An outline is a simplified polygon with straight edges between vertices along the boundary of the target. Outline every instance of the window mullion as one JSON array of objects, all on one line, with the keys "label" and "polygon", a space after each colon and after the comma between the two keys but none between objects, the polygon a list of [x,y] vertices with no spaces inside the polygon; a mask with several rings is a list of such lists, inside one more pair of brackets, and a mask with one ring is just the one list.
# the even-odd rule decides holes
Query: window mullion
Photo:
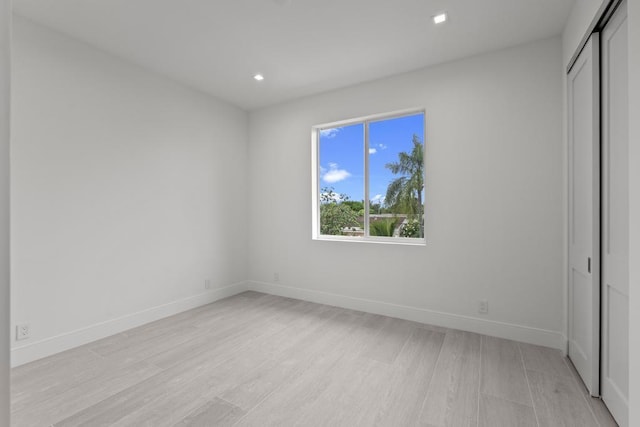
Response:
[{"label": "window mullion", "polygon": [[370,238],[369,229],[369,208],[370,210],[369,201],[370,198],[369,193],[370,189],[369,188],[369,121],[365,121],[364,126],[364,194],[364,198],[363,202],[364,206],[364,238]]}]

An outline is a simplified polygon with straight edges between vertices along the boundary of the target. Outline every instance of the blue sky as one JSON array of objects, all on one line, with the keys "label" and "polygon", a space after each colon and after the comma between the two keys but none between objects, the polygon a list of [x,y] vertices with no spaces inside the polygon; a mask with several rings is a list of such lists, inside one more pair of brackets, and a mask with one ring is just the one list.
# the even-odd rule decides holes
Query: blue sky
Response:
[{"label": "blue sky", "polygon": [[[347,126],[323,130],[320,134],[320,187],[333,187],[335,192],[349,195],[350,199],[359,201],[364,199],[364,124],[356,124]],[[424,114],[419,114],[369,123],[369,140],[370,198],[375,202],[384,198],[388,183],[397,177],[385,168],[385,164],[397,161],[399,152],[410,152],[413,146],[412,137],[415,133],[422,141],[424,133]]]}]

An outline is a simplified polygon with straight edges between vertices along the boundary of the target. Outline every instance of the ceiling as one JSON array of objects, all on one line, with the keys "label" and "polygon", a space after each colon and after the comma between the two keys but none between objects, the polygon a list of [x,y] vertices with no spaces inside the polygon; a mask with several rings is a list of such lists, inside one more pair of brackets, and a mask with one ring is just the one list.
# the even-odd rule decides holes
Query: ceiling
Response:
[{"label": "ceiling", "polygon": [[[54,0],[14,0],[14,9],[18,14],[85,41],[100,48],[246,109],[251,110],[303,96],[330,90],[476,54],[553,36],[561,33],[574,0]],[[436,27],[430,17],[441,11],[448,12],[449,21]],[[265,80],[257,83],[252,77],[256,73],[264,74]]]}]

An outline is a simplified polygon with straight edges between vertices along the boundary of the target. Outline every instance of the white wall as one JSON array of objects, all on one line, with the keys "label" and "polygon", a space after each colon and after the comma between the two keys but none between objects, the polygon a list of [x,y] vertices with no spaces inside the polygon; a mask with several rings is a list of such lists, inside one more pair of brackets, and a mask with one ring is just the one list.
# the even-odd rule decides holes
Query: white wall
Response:
[{"label": "white wall", "polygon": [[[267,108],[250,114],[250,286],[256,289],[386,313],[555,346],[562,347],[563,214],[562,155],[562,43],[558,37]],[[426,107],[427,239],[427,247],[319,241],[311,241],[311,125],[414,107]],[[477,315],[478,300],[489,299],[490,315]],[[280,274],[280,283],[273,283],[273,272]]]},{"label": "white wall", "polygon": [[[15,22],[13,68],[12,209],[12,323],[30,323],[33,336],[27,341],[13,342],[13,363],[18,364],[238,291],[229,286],[246,280],[246,166],[248,134],[247,113],[101,52],[82,43],[17,17]],[[205,279],[211,280],[211,291],[205,292]]]},{"label": "white wall", "polygon": [[9,97],[10,46],[10,1],[0,0],[0,427],[9,427],[9,359],[10,301],[9,292],[10,288],[9,273],[9,175]]},{"label": "white wall", "polygon": [[629,52],[629,68],[630,83],[629,88],[630,110],[630,203],[630,292],[630,358],[630,399],[629,403],[630,413],[630,426],[640,426],[640,420],[640,119],[640,66],[640,2],[636,0],[629,0],[628,5]]}]

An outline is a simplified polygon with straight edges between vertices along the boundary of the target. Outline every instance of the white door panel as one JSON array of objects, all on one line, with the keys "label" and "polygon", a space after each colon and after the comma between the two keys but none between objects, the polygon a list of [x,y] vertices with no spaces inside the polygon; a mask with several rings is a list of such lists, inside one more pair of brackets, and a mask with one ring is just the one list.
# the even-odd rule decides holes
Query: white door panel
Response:
[{"label": "white door panel", "polygon": [[599,60],[599,35],[593,34],[568,74],[568,125],[569,147],[569,287],[569,350],[568,354],[593,397],[599,395],[600,277],[600,173]]},{"label": "white door panel", "polygon": [[629,286],[629,219],[628,128],[628,45],[626,4],[622,3],[602,33],[602,203],[602,349],[601,386],[602,398],[620,425],[628,426],[628,390],[629,386],[628,353],[629,310],[628,306]]}]

